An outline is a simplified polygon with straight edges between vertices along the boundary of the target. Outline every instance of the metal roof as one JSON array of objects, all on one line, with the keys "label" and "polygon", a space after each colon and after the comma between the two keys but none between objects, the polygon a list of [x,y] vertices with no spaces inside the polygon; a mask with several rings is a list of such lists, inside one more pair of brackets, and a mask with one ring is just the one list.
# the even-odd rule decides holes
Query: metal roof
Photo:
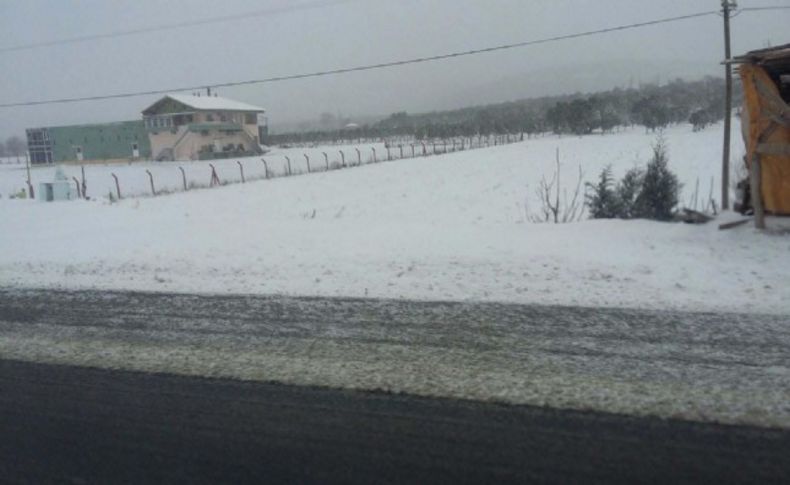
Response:
[{"label": "metal roof", "polygon": [[217,96],[199,96],[188,94],[168,94],[150,106],[143,112],[149,111],[166,98],[169,98],[173,100],[197,111],[235,111],[258,112],[264,112],[265,108]]},{"label": "metal roof", "polygon": [[785,74],[790,67],[790,44],[784,44],[784,45],[768,48],[751,51],[743,55],[734,57],[734,63],[751,63],[763,66],[770,71],[780,71]]}]

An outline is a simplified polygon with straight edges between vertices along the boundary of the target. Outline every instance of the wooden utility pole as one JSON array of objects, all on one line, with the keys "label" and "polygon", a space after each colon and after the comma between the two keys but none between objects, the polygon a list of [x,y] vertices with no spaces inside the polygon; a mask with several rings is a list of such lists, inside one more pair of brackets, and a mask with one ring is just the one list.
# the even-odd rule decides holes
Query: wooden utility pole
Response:
[{"label": "wooden utility pole", "polygon": [[[729,62],[725,62],[725,85],[726,83],[724,122],[723,150],[722,157],[722,209],[726,210],[729,209],[729,173],[730,151],[731,123],[732,99],[732,68]],[[738,6],[734,0],[721,0],[724,25],[725,61],[729,61],[731,57],[730,38],[730,11]]]},{"label": "wooden utility pole", "polygon": [[32,185],[30,169],[30,161],[29,154],[26,150],[25,155],[26,163],[27,179],[27,183],[29,191],[29,198],[33,199],[35,196],[34,190]]},{"label": "wooden utility pole", "polygon": [[759,154],[755,154],[752,158],[750,165],[750,182],[751,200],[754,211],[755,225],[756,229],[765,229],[765,218],[764,209],[762,204],[761,179],[761,162]]}]

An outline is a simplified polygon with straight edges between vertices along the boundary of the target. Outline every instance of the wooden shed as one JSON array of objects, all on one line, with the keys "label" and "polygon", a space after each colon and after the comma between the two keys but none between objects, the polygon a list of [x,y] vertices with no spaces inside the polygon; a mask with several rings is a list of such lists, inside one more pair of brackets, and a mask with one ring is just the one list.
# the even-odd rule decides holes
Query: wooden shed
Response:
[{"label": "wooden shed", "polygon": [[782,46],[752,51],[732,60],[739,65],[738,70],[742,81],[744,96],[744,105],[742,113],[742,128],[746,149],[745,162],[749,170],[751,199],[758,226],[763,224],[762,217],[763,211],[779,215],[790,215],[790,105],[790,43]]}]

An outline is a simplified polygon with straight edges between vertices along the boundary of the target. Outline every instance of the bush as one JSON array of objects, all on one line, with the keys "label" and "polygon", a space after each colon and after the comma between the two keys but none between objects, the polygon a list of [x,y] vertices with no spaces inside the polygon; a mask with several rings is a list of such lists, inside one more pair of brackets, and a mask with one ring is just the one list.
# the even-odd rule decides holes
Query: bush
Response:
[{"label": "bush", "polygon": [[646,171],[639,168],[633,168],[627,172],[621,181],[614,188],[610,165],[601,172],[598,184],[586,184],[593,191],[587,197],[591,218],[621,218],[625,219],[640,218],[656,220],[671,220],[678,201],[680,186],[676,175],[669,170],[666,143],[660,136],[653,148],[653,156],[647,167]]}]

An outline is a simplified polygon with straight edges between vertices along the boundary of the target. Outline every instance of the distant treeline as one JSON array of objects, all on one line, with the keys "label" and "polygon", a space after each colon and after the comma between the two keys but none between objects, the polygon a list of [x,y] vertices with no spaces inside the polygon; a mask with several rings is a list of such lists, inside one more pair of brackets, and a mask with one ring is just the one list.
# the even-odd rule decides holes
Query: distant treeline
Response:
[{"label": "distant treeline", "polygon": [[[417,114],[395,113],[380,121],[351,129],[314,131],[273,135],[269,138],[269,144],[305,143],[359,138],[370,139],[404,136],[426,139],[495,134],[524,133],[529,136],[547,132],[582,135],[597,132],[609,132],[619,127],[640,125],[651,131],[673,124],[689,122],[697,130],[723,119],[725,86],[723,78],[707,77],[696,81],[676,80],[664,85],[646,85],[628,89],[616,88],[605,92],[534,98],[510,102],[471,107],[455,110]],[[735,105],[740,105],[740,92],[736,88]]]}]

